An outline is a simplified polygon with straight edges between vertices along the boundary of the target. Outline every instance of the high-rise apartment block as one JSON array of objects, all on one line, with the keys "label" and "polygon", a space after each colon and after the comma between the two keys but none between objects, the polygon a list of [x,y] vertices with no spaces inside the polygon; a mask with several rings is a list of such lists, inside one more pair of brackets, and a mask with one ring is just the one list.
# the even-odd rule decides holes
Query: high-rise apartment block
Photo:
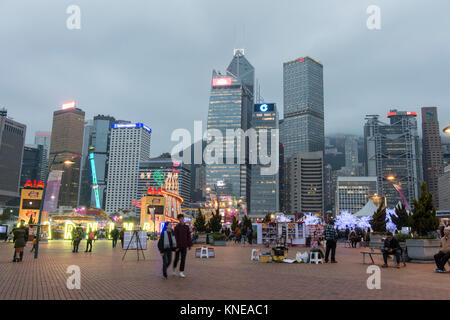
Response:
[{"label": "high-rise apartment block", "polygon": [[108,174],[105,211],[109,214],[113,214],[123,210],[130,210],[134,209],[132,205],[133,200],[137,200],[138,193],[139,163],[141,161],[150,160],[151,130],[149,127],[141,123],[117,123],[111,125],[111,135]]}]

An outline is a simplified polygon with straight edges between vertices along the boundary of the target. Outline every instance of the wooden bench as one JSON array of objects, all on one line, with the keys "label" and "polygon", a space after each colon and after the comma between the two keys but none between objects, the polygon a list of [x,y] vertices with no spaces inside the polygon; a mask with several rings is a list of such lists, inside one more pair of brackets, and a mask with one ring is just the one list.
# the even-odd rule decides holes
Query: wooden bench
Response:
[{"label": "wooden bench", "polygon": [[[373,255],[383,255],[382,251],[384,243],[383,242],[379,242],[373,243],[375,242],[370,242],[369,245],[369,251],[360,251],[363,256],[363,264],[365,264],[365,256],[368,254],[372,262],[372,264],[375,264],[373,257]],[[402,247],[402,252],[400,256],[401,258],[401,262],[403,262],[403,266],[406,266],[405,257],[406,252],[406,248]],[[379,251],[375,251],[376,249],[381,250]]]}]

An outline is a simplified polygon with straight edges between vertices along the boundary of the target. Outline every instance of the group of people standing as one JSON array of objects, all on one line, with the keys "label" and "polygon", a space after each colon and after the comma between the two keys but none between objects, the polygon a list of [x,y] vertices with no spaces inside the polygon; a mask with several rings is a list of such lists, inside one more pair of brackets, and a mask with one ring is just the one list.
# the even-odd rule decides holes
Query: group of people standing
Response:
[{"label": "group of people standing", "polygon": [[[73,253],[77,253],[79,249],[79,245],[84,236],[84,231],[81,226],[82,225],[78,225],[77,227],[72,230],[72,251]],[[86,248],[85,252],[92,252],[92,246],[96,236],[95,232],[91,230],[88,235],[87,239]]]},{"label": "group of people standing", "polygon": [[[247,241],[251,246],[253,243],[253,229],[248,227],[241,227],[237,226],[234,231],[234,239],[235,243],[237,243],[241,242],[244,247],[246,242]],[[231,236],[227,237],[230,238],[230,237]]]}]

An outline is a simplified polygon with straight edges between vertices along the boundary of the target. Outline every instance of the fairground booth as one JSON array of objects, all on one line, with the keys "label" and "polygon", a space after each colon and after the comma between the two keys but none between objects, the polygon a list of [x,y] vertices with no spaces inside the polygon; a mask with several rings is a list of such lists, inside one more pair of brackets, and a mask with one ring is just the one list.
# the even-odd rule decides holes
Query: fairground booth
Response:
[{"label": "fairground booth", "polygon": [[97,208],[89,208],[85,209],[77,209],[70,213],[66,214],[53,214],[50,219],[51,229],[51,234],[49,235],[49,239],[59,239],[72,240],[72,232],[77,226],[81,226],[85,231],[87,237],[89,232],[93,231],[97,233],[97,238],[109,238],[110,232],[114,229],[115,225],[108,216],[105,211]]},{"label": "fairground booth", "polygon": [[160,233],[164,223],[178,223],[177,216],[183,212],[181,206],[183,202],[183,198],[177,194],[161,188],[149,188],[146,195],[143,196],[140,203],[141,208],[140,223],[141,229],[149,232]]}]

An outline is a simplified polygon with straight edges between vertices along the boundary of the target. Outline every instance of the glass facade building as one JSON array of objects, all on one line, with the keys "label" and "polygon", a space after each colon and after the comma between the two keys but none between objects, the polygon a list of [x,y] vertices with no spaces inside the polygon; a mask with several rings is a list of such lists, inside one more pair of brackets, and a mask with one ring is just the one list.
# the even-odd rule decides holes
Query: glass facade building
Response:
[{"label": "glass facade building", "polygon": [[[208,130],[207,144],[214,143],[223,147],[223,154],[218,156],[219,158],[218,163],[206,164],[206,187],[216,188],[219,181],[230,187],[230,196],[240,200],[248,206],[248,202],[250,190],[250,166],[248,162],[248,148],[245,148],[245,159],[239,163],[238,158],[239,157],[237,144],[238,140],[234,137],[227,137],[227,129],[232,130],[241,129],[245,131],[251,126],[251,120],[253,104],[254,73],[254,69],[245,57],[242,50],[235,50],[234,56],[229,66],[225,76],[213,70],[211,92],[208,112],[207,129],[214,130],[222,135],[212,135]],[[230,151],[228,156],[226,150]],[[213,151],[212,156],[216,155]]]},{"label": "glass facade building", "polygon": [[284,109],[283,134],[283,142],[285,146],[285,157],[286,159],[298,152],[315,152],[324,150],[324,104],[323,81],[323,65],[310,57],[305,57],[283,63],[283,70]]},{"label": "glass facade building", "polygon": [[[378,185],[377,185],[379,193],[386,197],[388,206],[393,207],[403,200],[403,195],[409,205],[412,206],[413,200],[418,197],[419,189],[419,185],[422,180],[422,170],[417,123],[417,113],[392,110],[388,115],[390,121],[389,125],[378,120],[378,115],[370,115],[365,117],[367,121],[364,128],[365,150],[366,176],[377,176]],[[397,191],[396,187],[401,191]]]},{"label": "glass facade building", "polygon": [[[98,187],[97,186],[99,197],[100,207],[105,210],[105,205],[107,181],[111,130],[111,125],[117,122],[114,117],[101,115],[97,115],[92,122],[85,127],[85,134],[83,146],[83,162],[81,183],[80,190],[80,205],[85,206],[95,206],[96,204],[95,193],[92,187],[92,170],[91,161],[89,157],[89,153],[93,154],[96,176]],[[127,123],[127,121],[121,121],[121,123]]]},{"label": "glass facade building", "polygon": [[[261,169],[265,167],[270,167],[270,165],[263,165],[259,163],[251,165],[251,176],[250,213],[250,217],[263,217],[267,214],[271,214],[279,211],[279,165],[276,169],[276,174],[272,175],[263,175]],[[263,103],[255,105],[252,120],[252,127],[256,130],[258,142],[258,154],[261,154],[261,147],[265,144],[267,154],[271,157],[272,147],[272,142],[276,143],[275,149],[277,154],[272,158],[272,162],[276,157],[279,162],[279,138],[277,138],[279,126],[278,112],[275,104],[269,104]],[[261,139],[261,134],[265,134],[267,142]],[[266,133],[261,130],[267,130]]]}]

